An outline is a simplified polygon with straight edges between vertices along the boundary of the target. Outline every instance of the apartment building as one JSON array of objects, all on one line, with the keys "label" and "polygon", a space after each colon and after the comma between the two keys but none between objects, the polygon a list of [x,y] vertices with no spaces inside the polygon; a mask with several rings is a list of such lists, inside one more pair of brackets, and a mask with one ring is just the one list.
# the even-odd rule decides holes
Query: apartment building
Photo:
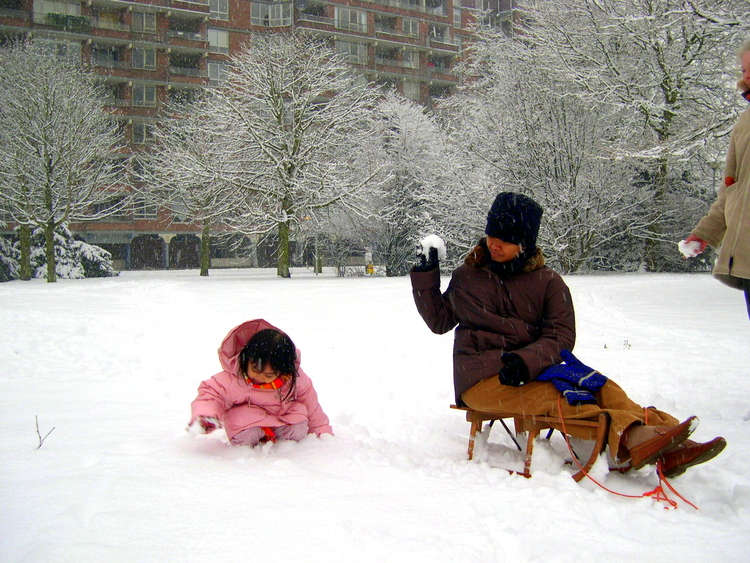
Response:
[{"label": "apartment building", "polygon": [[[231,56],[250,42],[252,34],[298,30],[328,39],[333,47],[371,80],[397,89],[409,98],[428,106],[448,94],[457,81],[451,70],[461,56],[475,15],[475,0],[297,0],[293,1],[207,0],[0,0],[0,38],[29,37],[49,44],[56,55],[89,64],[101,78],[108,94],[109,110],[118,120],[131,152],[148,150],[160,108],[171,99],[188,99],[206,85],[220,84],[226,73]],[[104,221],[71,225],[72,231],[86,241],[111,251],[118,269],[197,267],[200,230],[176,215],[139,200],[130,208]],[[241,265],[219,247],[215,249],[214,266]],[[252,265],[264,265],[263,252],[256,252]],[[123,155],[123,170],[127,169],[128,154]]]}]

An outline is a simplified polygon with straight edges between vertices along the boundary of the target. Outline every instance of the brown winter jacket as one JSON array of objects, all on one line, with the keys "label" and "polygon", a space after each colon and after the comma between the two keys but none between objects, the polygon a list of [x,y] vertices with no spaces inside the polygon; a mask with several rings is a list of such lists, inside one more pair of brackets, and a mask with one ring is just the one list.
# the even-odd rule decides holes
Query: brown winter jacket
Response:
[{"label": "brown winter jacket", "polygon": [[418,311],[427,325],[434,333],[443,334],[455,327],[453,356],[454,388],[458,405],[462,393],[480,381],[499,373],[504,364],[501,358],[504,352],[512,352],[520,356],[528,369],[531,378],[535,379],[543,369],[561,361],[560,351],[564,349],[572,350],[575,342],[575,318],[571,296],[567,286],[558,274],[544,265],[544,258],[540,250],[528,260],[522,272],[503,280],[489,269],[486,245],[482,242],[467,255],[463,265],[454,270],[448,289],[440,294],[440,273],[438,268],[425,272],[411,272],[413,295]]},{"label": "brown winter jacket", "polygon": [[[717,198],[708,212],[693,230],[692,234],[706,241],[714,248],[719,248],[719,257],[712,272],[719,280],[741,290],[741,282],[738,278],[750,279],[750,107],[741,114],[732,132],[725,164],[724,181],[719,188]],[[747,90],[748,86],[741,81],[739,87]]]}]

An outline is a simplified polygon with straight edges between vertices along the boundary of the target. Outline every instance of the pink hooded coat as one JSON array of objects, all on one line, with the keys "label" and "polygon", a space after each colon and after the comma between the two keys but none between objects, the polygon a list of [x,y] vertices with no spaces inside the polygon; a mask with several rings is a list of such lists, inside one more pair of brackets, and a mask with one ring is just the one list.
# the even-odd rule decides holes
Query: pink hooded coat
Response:
[{"label": "pink hooded coat", "polygon": [[283,400],[289,390],[286,385],[280,389],[259,389],[247,383],[238,374],[238,355],[251,336],[261,330],[268,328],[279,330],[265,320],[258,319],[245,322],[231,330],[222,343],[218,351],[223,370],[200,384],[197,397],[191,404],[193,422],[200,416],[217,418],[221,421],[229,439],[240,432],[251,427],[275,427],[307,421],[310,433],[333,433],[328,418],[321,408],[311,380],[300,367],[301,354],[297,349],[297,362],[298,374],[295,391],[289,399]]}]

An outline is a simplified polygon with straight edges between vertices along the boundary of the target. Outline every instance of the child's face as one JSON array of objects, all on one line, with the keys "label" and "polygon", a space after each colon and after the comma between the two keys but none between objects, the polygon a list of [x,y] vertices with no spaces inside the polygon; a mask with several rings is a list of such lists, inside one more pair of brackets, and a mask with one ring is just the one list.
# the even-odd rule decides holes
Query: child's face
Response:
[{"label": "child's face", "polygon": [[273,371],[271,365],[264,366],[262,371],[259,371],[252,362],[248,362],[248,375],[253,382],[260,384],[272,383],[280,375]]}]

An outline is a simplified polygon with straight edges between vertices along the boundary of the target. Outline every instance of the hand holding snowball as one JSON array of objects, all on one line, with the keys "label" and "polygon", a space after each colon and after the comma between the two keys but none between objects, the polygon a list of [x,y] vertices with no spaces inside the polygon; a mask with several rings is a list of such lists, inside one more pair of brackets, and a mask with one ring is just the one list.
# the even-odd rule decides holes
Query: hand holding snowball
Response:
[{"label": "hand holding snowball", "polygon": [[704,252],[708,244],[706,241],[692,234],[686,238],[688,239],[683,240],[678,243],[678,247],[680,251],[686,259],[695,257]]},{"label": "hand holding snowball", "polygon": [[446,250],[445,243],[438,235],[429,235],[421,239],[417,248],[417,257],[418,263],[414,266],[413,271],[418,272],[424,272],[432,270],[439,266],[439,260],[445,259],[447,255]]}]

